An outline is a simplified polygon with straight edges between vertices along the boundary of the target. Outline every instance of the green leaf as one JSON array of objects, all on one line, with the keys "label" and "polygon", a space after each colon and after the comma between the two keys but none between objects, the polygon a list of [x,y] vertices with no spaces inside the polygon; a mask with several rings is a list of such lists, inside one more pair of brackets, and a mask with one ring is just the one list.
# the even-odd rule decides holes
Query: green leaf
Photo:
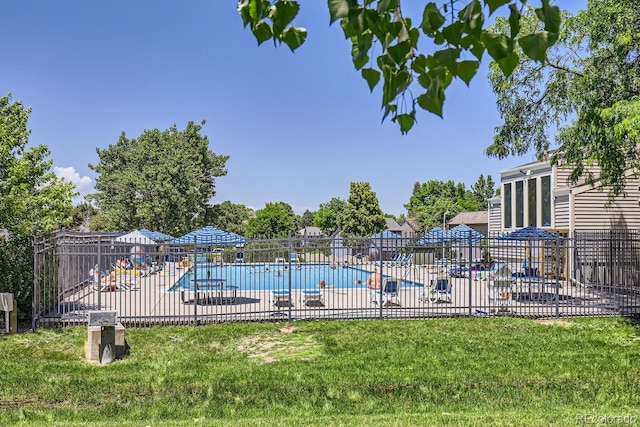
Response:
[{"label": "green leaf", "polygon": [[434,57],[438,63],[448,68],[453,74],[457,74],[457,60],[460,54],[460,50],[453,48],[449,48],[434,52]]},{"label": "green leaf", "polygon": [[477,38],[481,37],[484,21],[484,15],[482,11],[482,8],[478,0],[474,0],[465,7],[463,16],[464,22],[464,31],[468,34],[473,36]]},{"label": "green leaf", "polygon": [[353,38],[352,55],[352,59],[356,69],[361,69],[369,60],[368,53],[372,45],[373,39],[373,35],[370,33],[365,33],[360,36]]},{"label": "green leaf", "polygon": [[410,43],[405,41],[389,47],[388,51],[390,55],[393,59],[396,64],[401,64],[405,62],[407,58],[407,56],[411,49]]},{"label": "green leaf", "polygon": [[519,57],[514,51],[508,55],[496,61],[501,70],[505,77],[509,77],[513,71],[517,66],[519,62]]},{"label": "green leaf", "polygon": [[270,26],[264,21],[259,21],[252,29],[252,31],[257,40],[259,45],[272,37],[272,31]]},{"label": "green leaf", "polygon": [[481,60],[485,50],[485,48],[484,44],[480,41],[479,41],[473,45],[469,50],[478,60]]},{"label": "green leaf", "polygon": [[269,10],[269,17],[272,21],[272,25],[274,36],[278,37],[297,15],[299,11],[299,7],[298,2],[278,0]]},{"label": "green leaf", "polygon": [[293,52],[305,42],[307,35],[307,31],[305,28],[293,27],[288,27],[282,34],[282,40],[290,49]]},{"label": "green leaf", "polygon": [[379,71],[372,68],[365,68],[367,69],[362,69],[361,74],[362,72],[362,76],[366,81],[370,89],[370,91],[373,91],[374,87],[376,86],[380,79],[381,74]]},{"label": "green leaf", "polygon": [[549,0],[542,0],[542,7],[535,9],[535,12],[538,17],[545,25],[545,31],[552,33],[558,33],[560,29],[561,19],[561,15],[560,8],[556,6],[550,6]]},{"label": "green leaf", "polygon": [[557,40],[557,33],[549,33],[546,31],[542,31],[536,33],[527,35],[519,38],[518,42],[523,51],[529,58],[542,62],[546,59],[546,50]]},{"label": "green leaf", "polygon": [[337,20],[342,18],[347,17],[350,7],[357,7],[357,0],[328,0],[328,6],[330,14],[330,25]]},{"label": "green leaf", "polygon": [[269,2],[265,0],[249,0],[249,11],[252,22],[256,22],[265,18],[269,6]]},{"label": "green leaf", "polygon": [[244,27],[246,28],[246,27],[251,21],[250,8],[250,4],[249,0],[242,0],[238,2],[238,4],[237,9],[242,19]]},{"label": "green leaf", "polygon": [[507,56],[513,52],[514,46],[514,41],[506,36],[502,34],[498,34],[490,33],[485,31],[482,36],[482,41],[487,50],[492,58],[497,61]]},{"label": "green leaf", "polygon": [[355,31],[359,35],[363,33],[367,28],[365,17],[365,9],[354,8],[349,11],[347,18],[349,24]]},{"label": "green leaf", "polygon": [[379,0],[376,7],[377,14],[381,14],[387,11],[394,10],[397,6],[398,0]]},{"label": "green leaf", "polygon": [[457,47],[460,43],[464,28],[464,23],[457,21],[453,23],[442,29],[442,33],[447,41]]},{"label": "green leaf", "polygon": [[491,14],[497,9],[510,1],[511,0],[485,0],[485,4],[489,6],[489,13]]},{"label": "green leaf", "polygon": [[462,61],[457,64],[457,74],[468,86],[471,80],[477,72],[479,67],[479,61],[469,60],[465,60],[467,61]]},{"label": "green leaf", "polygon": [[510,10],[509,22],[510,28],[510,34],[512,39],[516,38],[520,30],[520,24],[521,14],[519,10],[515,4],[512,4],[509,6]]},{"label": "green leaf", "polygon": [[442,110],[445,97],[444,88],[439,78],[433,78],[427,92],[421,95],[417,99],[418,103],[422,108],[435,114],[442,118]]},{"label": "green leaf", "polygon": [[395,121],[399,124],[400,128],[402,134],[407,134],[411,128],[412,128],[415,123],[415,120],[413,116],[409,114],[401,114],[394,117],[394,121]]},{"label": "green leaf", "polygon": [[445,17],[441,14],[436,4],[430,1],[425,7],[423,13],[423,19],[420,27],[425,34],[432,34],[440,28],[445,21]]}]

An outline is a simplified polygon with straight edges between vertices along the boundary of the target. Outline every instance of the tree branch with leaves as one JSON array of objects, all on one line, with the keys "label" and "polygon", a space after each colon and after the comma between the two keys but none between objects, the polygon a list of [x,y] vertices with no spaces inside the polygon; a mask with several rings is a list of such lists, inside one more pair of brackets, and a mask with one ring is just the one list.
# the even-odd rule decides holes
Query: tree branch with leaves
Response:
[{"label": "tree branch with leaves", "polygon": [[[541,0],[539,8],[535,9],[535,15],[542,27],[531,32],[522,32],[520,22],[527,0],[483,0],[427,2],[423,8],[420,23],[405,14],[399,0],[327,0],[330,24],[339,21],[344,35],[352,44],[352,61],[372,92],[382,81],[382,100],[383,120],[388,117],[397,124],[404,135],[416,124],[416,112],[421,109],[442,117],[446,90],[454,79],[459,79],[468,85],[479,69],[480,62],[485,52],[497,63],[505,76],[510,75],[519,63],[519,56],[515,51],[517,46],[531,59],[543,63],[547,49],[557,41],[560,29],[560,9],[546,0]],[[292,24],[301,8],[296,0],[239,0],[238,10],[245,26],[250,28],[259,44],[271,39],[276,44],[285,44],[293,51],[299,48],[307,38],[307,30]],[[507,10],[510,31],[506,34],[496,34],[485,27],[486,17]]]}]

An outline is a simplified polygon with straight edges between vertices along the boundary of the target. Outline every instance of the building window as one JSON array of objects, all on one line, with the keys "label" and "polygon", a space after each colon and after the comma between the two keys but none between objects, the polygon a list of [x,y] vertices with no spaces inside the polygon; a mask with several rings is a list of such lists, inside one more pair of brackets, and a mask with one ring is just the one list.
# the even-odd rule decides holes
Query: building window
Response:
[{"label": "building window", "polygon": [[523,227],[524,221],[524,190],[523,192],[524,181],[515,181],[515,217],[516,227]]},{"label": "building window", "polygon": [[537,219],[537,180],[534,178],[527,180],[528,214],[527,221],[528,225],[538,226]]},{"label": "building window", "polygon": [[506,183],[508,184],[504,184],[504,192],[503,190],[504,198],[504,205],[503,203],[504,209],[504,228],[512,228],[512,188],[511,183]]},{"label": "building window", "polygon": [[541,179],[541,221],[543,227],[551,227],[551,176],[542,176]]}]

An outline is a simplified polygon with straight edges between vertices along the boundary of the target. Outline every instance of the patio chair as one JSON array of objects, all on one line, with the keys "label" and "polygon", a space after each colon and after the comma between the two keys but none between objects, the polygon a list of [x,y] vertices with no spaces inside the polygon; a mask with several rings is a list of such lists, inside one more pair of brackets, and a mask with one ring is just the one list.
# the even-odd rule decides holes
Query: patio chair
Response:
[{"label": "patio chair", "polygon": [[324,299],[322,294],[320,290],[314,289],[303,289],[301,293],[301,301],[302,305],[309,307],[324,307]]},{"label": "patio chair", "polygon": [[120,289],[129,290],[137,283],[135,276],[131,276],[119,274],[114,270],[108,274],[101,270],[99,270],[99,267],[96,263],[95,268],[91,270],[88,281],[93,284],[94,289],[104,292],[112,292]]},{"label": "patio chair", "polygon": [[431,283],[427,291],[427,296],[428,300],[432,303],[436,303],[441,301],[451,303],[452,285],[451,281],[446,278],[438,278],[430,281]]},{"label": "patio chair", "polygon": [[285,307],[293,307],[291,297],[289,291],[285,290],[271,290],[270,304],[279,309]]},{"label": "patio chair", "polygon": [[383,260],[383,264],[393,264],[397,261],[401,254],[396,252],[397,253],[393,253],[393,254],[389,260]]},{"label": "patio chair", "polygon": [[401,253],[391,265],[394,266],[400,266],[404,262],[407,255],[405,253]]},{"label": "patio chair", "polygon": [[291,252],[290,255],[290,262],[295,263],[300,263],[300,260],[297,253],[293,252]]},{"label": "patio chair", "polygon": [[244,253],[242,252],[237,252],[235,257],[234,262],[238,262],[243,263],[245,262]]},{"label": "patio chair", "polygon": [[412,258],[413,254],[411,253],[405,257],[403,261],[400,262],[400,265],[403,266],[411,266],[412,262]]},{"label": "patio chair", "polygon": [[384,278],[380,289],[370,289],[370,296],[369,294],[370,301],[377,305],[379,303],[384,307],[388,307],[394,305],[401,306],[400,294],[399,294],[401,286],[401,279],[395,278]]}]

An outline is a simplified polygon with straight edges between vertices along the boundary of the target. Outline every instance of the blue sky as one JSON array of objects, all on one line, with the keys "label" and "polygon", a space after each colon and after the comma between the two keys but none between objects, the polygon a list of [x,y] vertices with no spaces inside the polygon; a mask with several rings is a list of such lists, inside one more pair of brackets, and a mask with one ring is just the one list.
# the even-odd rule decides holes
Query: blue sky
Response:
[{"label": "blue sky", "polygon": [[[348,198],[351,181],[369,181],[385,213],[402,214],[416,181],[451,180],[472,186],[481,174],[499,180],[499,172],[533,160],[533,155],[499,161],[483,155],[500,120],[484,67],[468,88],[462,83],[454,83],[447,92],[443,120],[421,110],[416,127],[405,137],[391,121],[381,123],[380,92],[371,92],[350,61],[350,43],[345,40],[337,23],[330,27],[326,1],[302,1],[296,25],[308,28],[308,41],[294,54],[285,45],[275,49],[270,41],[258,47],[252,33],[243,27],[234,0],[113,0],[108,2],[25,0],[0,3],[0,48],[3,65],[0,69],[0,95],[11,95],[33,109],[29,122],[32,144],[48,144],[56,171],[76,183],[82,195],[91,192],[95,176],[87,164],[98,164],[96,149],[115,143],[123,130],[132,139],[147,129],[166,129],[175,123],[182,130],[188,121],[207,120],[202,133],[208,136],[213,152],[230,156],[227,175],[216,180],[215,204],[228,200],[260,210],[268,202],[288,202],[299,215],[308,209],[313,211],[333,197]],[[555,3],[573,11],[586,7],[586,0],[562,0]]]}]

